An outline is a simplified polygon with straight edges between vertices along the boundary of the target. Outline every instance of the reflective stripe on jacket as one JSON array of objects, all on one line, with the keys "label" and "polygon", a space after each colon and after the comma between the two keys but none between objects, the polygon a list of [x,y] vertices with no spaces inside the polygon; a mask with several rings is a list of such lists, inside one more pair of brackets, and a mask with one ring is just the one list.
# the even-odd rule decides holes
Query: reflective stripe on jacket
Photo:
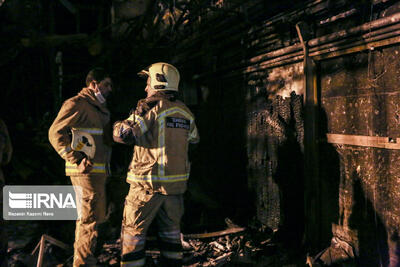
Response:
[{"label": "reflective stripe on jacket", "polygon": [[[188,158],[188,149],[189,143],[196,143],[200,140],[193,115],[185,104],[178,100],[172,101],[162,95],[158,95],[139,101],[136,111],[129,118],[123,121],[116,122],[114,125],[113,136],[115,141],[127,144],[135,143],[132,162],[131,162],[127,176],[127,182],[138,185],[154,192],[159,192],[163,194],[182,194],[186,189],[186,184],[189,177],[190,169],[190,164]],[[143,109],[143,105],[149,107]]]},{"label": "reflective stripe on jacket", "polygon": [[66,160],[65,170],[67,176],[85,176],[89,174],[81,174],[76,163],[83,158],[82,152],[73,151],[71,147],[71,130],[74,129],[86,132],[92,135],[96,146],[96,150],[93,160],[92,158],[93,168],[89,175],[95,174],[99,175],[109,175],[109,169],[108,167],[111,154],[111,141],[110,114],[105,105],[100,103],[96,98],[92,89],[88,88],[83,88],[78,95],[65,101],[49,130],[49,138],[50,142],[59,155]]}]

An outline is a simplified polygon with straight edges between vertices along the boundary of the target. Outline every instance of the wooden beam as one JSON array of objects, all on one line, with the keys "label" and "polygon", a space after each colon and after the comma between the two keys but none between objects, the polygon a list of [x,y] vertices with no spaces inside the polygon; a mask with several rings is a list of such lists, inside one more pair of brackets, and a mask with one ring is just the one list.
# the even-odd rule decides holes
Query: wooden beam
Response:
[{"label": "wooden beam", "polygon": [[319,178],[319,163],[318,146],[317,142],[318,138],[318,111],[319,103],[318,98],[316,62],[309,56],[308,40],[311,38],[310,31],[306,23],[300,23],[296,24],[296,29],[303,49],[304,57],[303,61],[304,71],[304,81],[305,93],[304,100],[305,104],[304,123],[304,183],[305,192],[304,193],[304,205],[306,222],[305,223],[305,236],[306,246],[312,249],[316,248],[320,245],[321,237],[321,188],[321,182]]},{"label": "wooden beam", "polygon": [[386,27],[364,34],[360,36],[356,36],[332,42],[312,48],[310,48],[310,54],[317,53],[321,54],[326,53],[333,52],[333,51],[351,47],[356,46],[360,44],[364,44],[369,43],[375,41],[386,39],[391,37],[400,35],[400,24],[397,24]]},{"label": "wooden beam", "polygon": [[37,263],[37,267],[42,267],[44,257],[45,249],[45,241],[44,236],[42,236],[39,243],[40,243],[38,258]]},{"label": "wooden beam", "polygon": [[292,64],[300,62],[304,60],[304,56],[302,52],[300,52],[293,54],[289,54],[281,57],[264,62],[255,66],[251,66],[247,67],[244,71],[244,73],[250,73],[259,71],[278,67],[290,64]]},{"label": "wooden beam", "polygon": [[[387,46],[400,43],[400,14],[394,14],[394,15],[355,27],[348,30],[348,33],[344,32],[339,32],[313,39],[307,41],[308,53],[314,61],[318,61],[371,49]],[[297,63],[304,60],[302,48],[302,44],[300,43],[294,45],[271,51],[252,57],[248,60],[244,61],[239,64],[228,64],[217,70],[218,73],[235,72],[234,75],[240,75],[241,72],[246,74],[273,68],[285,65]],[[204,77],[216,74],[212,70],[204,73],[199,74],[199,77]],[[196,52],[187,57],[192,59],[197,57],[202,56],[202,52]],[[374,30],[365,32],[369,25]],[[310,43],[317,45],[312,47],[309,46]],[[362,35],[354,35],[358,33]]]},{"label": "wooden beam", "polygon": [[[341,31],[317,38],[312,39],[307,42],[308,47],[310,47],[310,56],[312,56],[314,60],[321,60],[370,49],[373,47],[380,47],[394,44],[399,42],[398,38],[395,37],[400,35],[398,31],[400,28],[400,13],[393,14],[394,15],[365,24],[346,30]],[[297,54],[301,49],[301,43],[262,54],[249,59],[249,63],[263,62],[259,66],[269,66],[268,61],[277,58],[284,56],[283,60],[287,61],[288,54]],[[258,66],[252,66],[250,71],[255,71]],[[297,57],[293,57],[293,63],[299,60]],[[361,34],[366,33],[357,38],[356,34]],[[349,38],[355,38],[347,41],[345,40]],[[270,66],[275,68],[275,63]],[[285,64],[289,64],[291,62],[285,62]]]},{"label": "wooden beam", "polygon": [[249,59],[249,63],[255,63],[260,62],[287,55],[289,54],[298,52],[302,50],[302,48],[301,44],[297,44],[287,47],[283,48],[273,51],[257,56],[254,57]]},{"label": "wooden beam", "polygon": [[373,136],[353,135],[337,134],[327,134],[327,142],[329,143],[349,145],[359,146],[366,147],[371,147],[400,150],[400,138],[385,137]]},{"label": "wooden beam", "polygon": [[334,41],[341,39],[347,38],[351,36],[362,34],[366,32],[372,31],[376,29],[395,24],[400,23],[400,13],[396,13],[396,14],[367,23],[348,29],[337,32],[321,37],[313,39],[308,42],[308,45],[311,47],[317,46]]},{"label": "wooden beam", "polygon": [[39,251],[37,263],[36,267],[42,267],[44,259],[46,247],[46,241],[63,249],[69,251],[70,249],[70,247],[66,244],[52,237],[45,234],[43,234],[39,242],[31,253],[31,255],[34,255],[37,250],[39,249]]},{"label": "wooden beam", "polygon": [[245,231],[247,229],[245,228],[240,227],[236,227],[234,228],[229,228],[225,230],[214,232],[207,233],[193,234],[188,234],[184,235],[184,238],[191,239],[198,239],[205,238],[216,237],[226,235],[233,234]]},{"label": "wooden beam", "polygon": [[[398,13],[389,17],[390,19],[381,20],[376,23],[369,23],[350,29],[348,34],[340,32],[307,41],[308,44],[312,43],[317,46],[309,47],[309,56],[318,61],[330,58],[341,56],[366,50],[400,43],[400,25],[398,21],[400,18]],[[289,64],[296,63],[302,60],[301,54],[301,43],[262,54],[251,58],[248,63],[249,66],[245,68],[244,72],[246,73],[275,67]],[[354,33],[356,32],[360,33],[367,28],[366,25],[370,25],[374,26],[374,31],[368,32],[360,36],[355,36]],[[326,40],[331,40],[327,44]]]},{"label": "wooden beam", "polygon": [[372,50],[376,48],[400,43],[400,36],[398,36],[387,39],[373,42],[362,44],[345,49],[331,52],[320,55],[316,54],[313,58],[316,60],[320,60],[332,58],[345,55],[363,51],[366,50]]}]

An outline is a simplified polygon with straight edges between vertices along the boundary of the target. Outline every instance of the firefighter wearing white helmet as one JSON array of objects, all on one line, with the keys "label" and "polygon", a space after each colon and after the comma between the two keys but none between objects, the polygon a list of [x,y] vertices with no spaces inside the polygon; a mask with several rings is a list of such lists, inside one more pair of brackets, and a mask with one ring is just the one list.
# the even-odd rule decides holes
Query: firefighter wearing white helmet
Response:
[{"label": "firefighter wearing white helmet", "polygon": [[172,65],[167,63],[159,62],[160,63],[155,63],[149,66],[147,70],[142,70],[138,75],[147,75],[150,80],[150,86],[153,90],[158,91],[178,91],[179,82],[180,78],[180,75],[177,69]]},{"label": "firefighter wearing white helmet", "polygon": [[178,99],[179,73],[175,67],[167,63],[155,63],[138,74],[147,76],[146,98],[139,101],[135,110],[126,120],[115,122],[113,129],[113,137],[116,142],[133,145],[133,157],[127,173],[127,181],[131,186],[125,202],[121,236],[122,248],[121,266],[145,266],[145,248],[146,234],[149,226],[155,218],[157,222],[161,253],[161,266],[182,266],[182,248],[180,236],[180,223],[183,212],[183,197],[189,177],[190,167],[187,153],[189,144],[199,142],[199,137],[193,114],[185,104]]}]

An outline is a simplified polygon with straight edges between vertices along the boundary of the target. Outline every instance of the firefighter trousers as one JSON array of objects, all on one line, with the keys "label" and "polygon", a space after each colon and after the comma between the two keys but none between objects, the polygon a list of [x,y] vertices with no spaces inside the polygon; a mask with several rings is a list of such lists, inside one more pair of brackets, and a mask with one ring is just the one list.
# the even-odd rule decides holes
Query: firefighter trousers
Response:
[{"label": "firefighter trousers", "polygon": [[147,231],[154,218],[158,225],[159,247],[160,245],[162,266],[181,266],[183,257],[181,240],[180,223],[183,212],[183,195],[164,195],[157,193],[152,193],[141,188],[131,185],[130,190],[126,198],[125,203],[121,233],[122,249],[121,266],[127,267],[134,266],[144,266],[145,262],[145,244]]},{"label": "firefighter trousers", "polygon": [[106,203],[105,186],[106,176],[94,175],[92,176],[71,176],[71,181],[73,186],[79,186],[81,191],[80,192],[76,190],[77,195],[81,194],[81,198],[77,196],[78,215],[79,217],[76,223],[74,249],[74,256],[73,265],[74,267],[83,266],[96,266],[97,261],[94,255],[98,234],[98,225],[103,222],[104,222],[106,214]]}]

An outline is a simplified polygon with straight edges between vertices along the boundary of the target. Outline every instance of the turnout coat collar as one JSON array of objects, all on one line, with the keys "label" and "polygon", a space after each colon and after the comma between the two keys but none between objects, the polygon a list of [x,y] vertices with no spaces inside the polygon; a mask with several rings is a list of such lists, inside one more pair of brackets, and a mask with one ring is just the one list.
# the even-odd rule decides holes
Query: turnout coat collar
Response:
[{"label": "turnout coat collar", "polygon": [[106,102],[104,103],[103,104],[98,101],[95,95],[95,93],[93,89],[89,88],[85,87],[87,88],[83,88],[77,95],[85,99],[89,102],[89,104],[96,106],[101,112],[105,114],[110,115],[110,113],[106,105]]}]

